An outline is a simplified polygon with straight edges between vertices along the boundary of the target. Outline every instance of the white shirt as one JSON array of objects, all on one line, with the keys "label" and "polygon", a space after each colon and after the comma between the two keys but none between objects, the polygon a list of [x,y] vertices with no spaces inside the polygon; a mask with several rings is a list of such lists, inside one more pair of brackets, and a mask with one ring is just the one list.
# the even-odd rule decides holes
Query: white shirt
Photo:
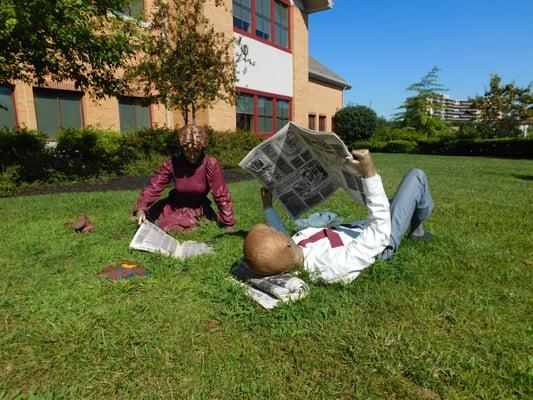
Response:
[{"label": "white shirt", "polygon": [[[308,243],[302,248],[304,256],[304,266],[314,279],[330,283],[340,282],[348,283],[355,279],[361,272],[375,261],[375,257],[381,253],[389,243],[391,231],[391,222],[389,202],[384,190],[380,176],[376,175],[363,180],[364,191],[367,196],[367,206],[369,211],[367,220],[355,223],[348,227],[339,225],[334,227],[342,241],[342,245],[338,247],[332,247],[327,237],[322,238],[315,242]],[[322,228],[305,228],[291,237],[297,244],[303,240],[324,229]]]}]

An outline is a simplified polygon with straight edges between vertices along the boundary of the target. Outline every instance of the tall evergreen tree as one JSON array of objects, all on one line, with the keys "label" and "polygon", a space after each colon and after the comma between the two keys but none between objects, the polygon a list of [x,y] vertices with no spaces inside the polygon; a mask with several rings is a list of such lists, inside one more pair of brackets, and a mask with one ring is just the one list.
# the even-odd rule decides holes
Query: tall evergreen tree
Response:
[{"label": "tall evergreen tree", "polygon": [[400,111],[394,116],[394,120],[402,127],[410,127],[420,132],[425,133],[428,137],[434,135],[437,131],[447,128],[446,122],[433,117],[433,114],[442,109],[442,104],[439,100],[443,93],[448,90],[446,87],[438,82],[438,75],[441,69],[435,65],[428,73],[417,82],[410,84],[406,91],[411,92],[416,92],[415,96],[407,98],[402,106],[399,107]]}]

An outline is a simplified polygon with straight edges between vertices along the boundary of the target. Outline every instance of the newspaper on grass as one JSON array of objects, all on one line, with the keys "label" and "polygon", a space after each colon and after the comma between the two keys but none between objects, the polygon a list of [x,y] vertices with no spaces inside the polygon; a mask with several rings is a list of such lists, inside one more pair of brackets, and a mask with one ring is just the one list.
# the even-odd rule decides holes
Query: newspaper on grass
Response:
[{"label": "newspaper on grass", "polygon": [[309,291],[308,285],[301,279],[289,273],[285,273],[269,276],[263,276],[255,274],[241,258],[236,266],[233,268],[232,273],[237,282],[245,285],[247,295],[257,302],[265,309],[271,309],[277,306],[281,302],[296,301],[306,296]]},{"label": "newspaper on grass", "polygon": [[345,163],[345,157],[350,155],[347,147],[336,134],[329,132],[319,132],[303,128],[293,123],[289,122],[274,135],[257,146],[249,152],[239,165],[258,179],[271,190],[292,218],[296,218],[306,210],[324,201],[339,188],[343,188],[353,200],[366,204],[366,199],[362,183],[362,177],[358,171]]},{"label": "newspaper on grass", "polygon": [[213,250],[210,246],[204,243],[193,241],[188,241],[180,242],[175,239],[151,222],[148,221],[141,224],[135,234],[130,244],[130,248],[140,250],[156,253],[160,253],[177,258],[183,258],[212,252]]}]

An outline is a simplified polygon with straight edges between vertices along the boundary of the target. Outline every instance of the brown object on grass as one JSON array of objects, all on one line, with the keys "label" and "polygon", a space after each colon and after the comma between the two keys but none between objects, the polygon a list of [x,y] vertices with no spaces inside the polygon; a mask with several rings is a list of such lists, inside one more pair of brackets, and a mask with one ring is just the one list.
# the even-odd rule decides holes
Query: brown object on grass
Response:
[{"label": "brown object on grass", "polygon": [[92,232],[94,228],[93,224],[91,224],[86,214],[87,213],[82,213],[78,219],[74,221],[70,221],[65,223],[65,226],[69,226],[77,232],[86,233],[90,233]]}]

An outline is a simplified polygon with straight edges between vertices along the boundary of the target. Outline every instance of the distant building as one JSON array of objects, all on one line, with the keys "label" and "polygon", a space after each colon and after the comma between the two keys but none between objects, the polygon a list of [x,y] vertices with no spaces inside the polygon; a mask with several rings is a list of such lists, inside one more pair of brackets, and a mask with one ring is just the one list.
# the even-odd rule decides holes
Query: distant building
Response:
[{"label": "distant building", "polygon": [[[460,100],[452,99],[447,95],[439,95],[438,97],[429,99],[428,112],[431,116],[450,122],[467,121],[472,121],[476,120],[479,111],[472,107],[471,101],[467,100]],[[432,104],[438,104],[435,106]]]}]

